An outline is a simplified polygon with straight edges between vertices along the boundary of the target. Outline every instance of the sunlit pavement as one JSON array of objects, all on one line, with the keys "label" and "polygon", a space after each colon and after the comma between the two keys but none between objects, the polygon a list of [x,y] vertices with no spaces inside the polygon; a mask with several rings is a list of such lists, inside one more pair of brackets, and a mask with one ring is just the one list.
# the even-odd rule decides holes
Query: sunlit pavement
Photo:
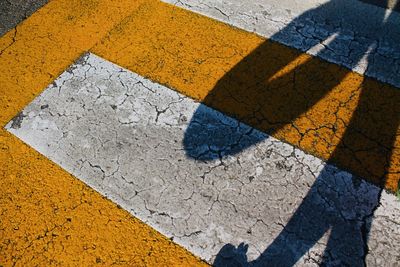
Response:
[{"label": "sunlit pavement", "polygon": [[0,188],[0,265],[11,266],[61,265],[188,266],[212,264],[218,266],[365,266],[395,266],[400,260],[400,203],[395,197],[400,177],[400,90],[400,16],[395,1],[387,2],[388,10],[358,1],[236,1],[102,1],[69,1],[53,0],[36,11],[45,1],[0,5],[9,14],[1,17],[4,35],[0,39],[0,120],[3,126],[0,135],[2,184]]}]

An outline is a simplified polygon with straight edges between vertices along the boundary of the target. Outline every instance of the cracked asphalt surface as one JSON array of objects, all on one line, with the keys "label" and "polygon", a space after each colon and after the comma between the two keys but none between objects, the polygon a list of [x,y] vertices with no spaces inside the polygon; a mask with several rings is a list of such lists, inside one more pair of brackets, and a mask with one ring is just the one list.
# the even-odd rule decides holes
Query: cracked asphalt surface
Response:
[{"label": "cracked asphalt surface", "polygon": [[48,2],[48,0],[0,0],[0,36],[1,36],[21,22],[32,14],[37,10]]},{"label": "cracked asphalt surface", "polygon": [[[270,265],[290,266],[298,261],[298,265],[340,264],[356,266],[375,265],[380,261],[394,266],[400,256],[394,251],[400,251],[398,239],[398,221],[400,210],[394,198],[378,188],[293,147],[181,95],[90,54],[65,72],[23,111],[23,115],[8,124],[7,129],[44,155],[154,228],[208,262],[221,266],[229,259],[239,260],[237,254],[227,250],[226,243],[237,247],[242,241],[248,245],[247,259],[254,265]],[[377,216],[379,224],[373,221],[375,209],[393,205],[391,219]],[[382,227],[395,231],[390,235],[381,236]],[[373,249],[367,247],[366,240],[376,245]],[[211,135],[214,139],[212,144],[206,144]],[[200,109],[203,114],[194,116]],[[233,150],[240,151],[231,156]]]},{"label": "cracked asphalt surface", "polygon": [[[397,88],[358,74],[347,69],[255,35],[166,4],[162,5],[149,2],[140,6],[134,14],[125,20],[123,26],[115,28],[91,50],[96,54],[117,64],[174,89],[181,93],[242,121],[279,139],[294,145],[325,160],[329,160],[341,167],[374,183],[395,191],[398,185],[400,166],[400,141],[397,132],[400,121],[400,92]],[[144,25],[140,29],[135,25]],[[167,29],[164,25],[171,25]]]},{"label": "cracked asphalt surface", "polygon": [[206,265],[197,256],[216,266],[283,266],[333,266],[346,264],[353,266],[396,266],[400,259],[399,203],[390,191],[396,191],[400,177],[399,101],[400,18],[397,1],[388,1],[388,11],[363,2],[386,6],[385,1],[308,0],[304,1],[219,1],[197,0],[166,1],[176,6],[156,1],[64,0],[40,1],[0,1],[0,92],[0,121],[10,132],[0,129],[0,245],[0,265],[86,265],[189,266]]},{"label": "cracked asphalt surface", "polygon": [[23,22],[0,38],[0,146],[0,252],[0,266],[34,266],[38,265],[85,266],[100,265],[169,266],[201,266],[206,264],[185,250],[172,242],[107,199],[96,192],[6,131],[2,128],[10,119],[16,115],[85,51],[91,46],[117,23],[134,10],[140,2],[122,1],[83,1],[58,0],[50,2]]}]

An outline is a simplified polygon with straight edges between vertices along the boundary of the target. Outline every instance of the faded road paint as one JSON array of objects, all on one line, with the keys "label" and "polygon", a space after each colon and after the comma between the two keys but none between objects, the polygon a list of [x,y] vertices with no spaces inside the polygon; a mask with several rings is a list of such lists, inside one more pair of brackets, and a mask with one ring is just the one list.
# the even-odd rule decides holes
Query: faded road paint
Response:
[{"label": "faded road paint", "polygon": [[329,63],[250,33],[245,32],[194,13],[170,5],[150,2],[142,5],[128,17],[94,48],[93,52],[111,61],[176,90],[253,126],[319,157],[332,162],[392,191],[396,191],[400,175],[400,139],[398,134],[400,107],[400,91],[396,88],[362,76],[345,68]]}]

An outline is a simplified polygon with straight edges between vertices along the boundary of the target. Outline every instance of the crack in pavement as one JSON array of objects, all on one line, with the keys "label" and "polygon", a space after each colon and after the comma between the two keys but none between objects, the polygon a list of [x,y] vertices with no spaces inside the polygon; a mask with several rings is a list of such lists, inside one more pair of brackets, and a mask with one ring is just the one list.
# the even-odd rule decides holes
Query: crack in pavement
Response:
[{"label": "crack in pavement", "polygon": [[[293,240],[292,249],[307,249],[312,239],[319,235],[316,231],[331,225],[344,225],[347,235],[334,226],[334,239],[329,239],[329,232],[323,234],[300,260],[301,264],[342,261],[358,265],[362,264],[366,252],[375,256],[371,260],[378,260],[381,247],[366,247],[365,238],[366,223],[375,209],[379,210],[380,189],[293,147],[181,95],[174,91],[152,82],[90,54],[85,54],[79,64],[63,74],[23,111],[26,116],[18,129],[12,128],[13,120],[8,124],[7,129],[74,175],[168,237],[211,263],[218,259],[221,250],[227,244],[238,245],[243,242],[248,243],[246,256],[250,260],[267,258],[271,255],[263,252],[283,232],[285,240]],[[380,236],[379,232],[390,224],[381,217],[379,226],[370,229],[369,242],[378,243],[383,237],[390,240],[391,251],[396,251],[396,236]],[[300,208],[301,219],[295,223],[288,223],[301,202],[315,209],[311,212]],[[333,242],[338,248],[327,250],[328,242]],[[195,138],[187,139],[189,133],[196,133]],[[388,262],[398,256],[394,255],[384,259]],[[206,144],[211,135],[214,139],[211,144]],[[393,213],[398,214],[399,210],[395,208]],[[197,123],[191,123],[193,117]]]}]

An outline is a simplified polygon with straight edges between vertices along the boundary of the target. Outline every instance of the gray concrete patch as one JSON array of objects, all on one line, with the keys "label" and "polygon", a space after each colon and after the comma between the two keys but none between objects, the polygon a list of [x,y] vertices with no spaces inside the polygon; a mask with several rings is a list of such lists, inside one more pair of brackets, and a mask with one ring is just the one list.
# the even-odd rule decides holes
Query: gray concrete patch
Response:
[{"label": "gray concrete patch", "polygon": [[[6,126],[8,130],[96,190],[193,253],[218,266],[237,264],[262,266],[267,263],[272,266],[316,266],[325,264],[329,266],[363,266],[365,262],[372,265],[396,266],[400,256],[400,206],[394,197],[363,181],[291,146],[281,142],[158,84],[152,82],[93,55],[89,54],[64,73],[24,110],[18,117]],[[212,137],[212,145],[207,144]]]},{"label": "gray concrete patch", "polygon": [[219,20],[301,50],[329,61],[349,68],[357,72],[400,87],[400,14],[355,0],[308,0],[304,1],[282,0],[262,0],[258,1],[242,0],[164,0],[164,1]]},{"label": "gray concrete patch", "polygon": [[8,31],[15,27],[18,24],[28,17],[41,7],[46,4],[49,0],[0,0],[0,36],[4,35]]}]

